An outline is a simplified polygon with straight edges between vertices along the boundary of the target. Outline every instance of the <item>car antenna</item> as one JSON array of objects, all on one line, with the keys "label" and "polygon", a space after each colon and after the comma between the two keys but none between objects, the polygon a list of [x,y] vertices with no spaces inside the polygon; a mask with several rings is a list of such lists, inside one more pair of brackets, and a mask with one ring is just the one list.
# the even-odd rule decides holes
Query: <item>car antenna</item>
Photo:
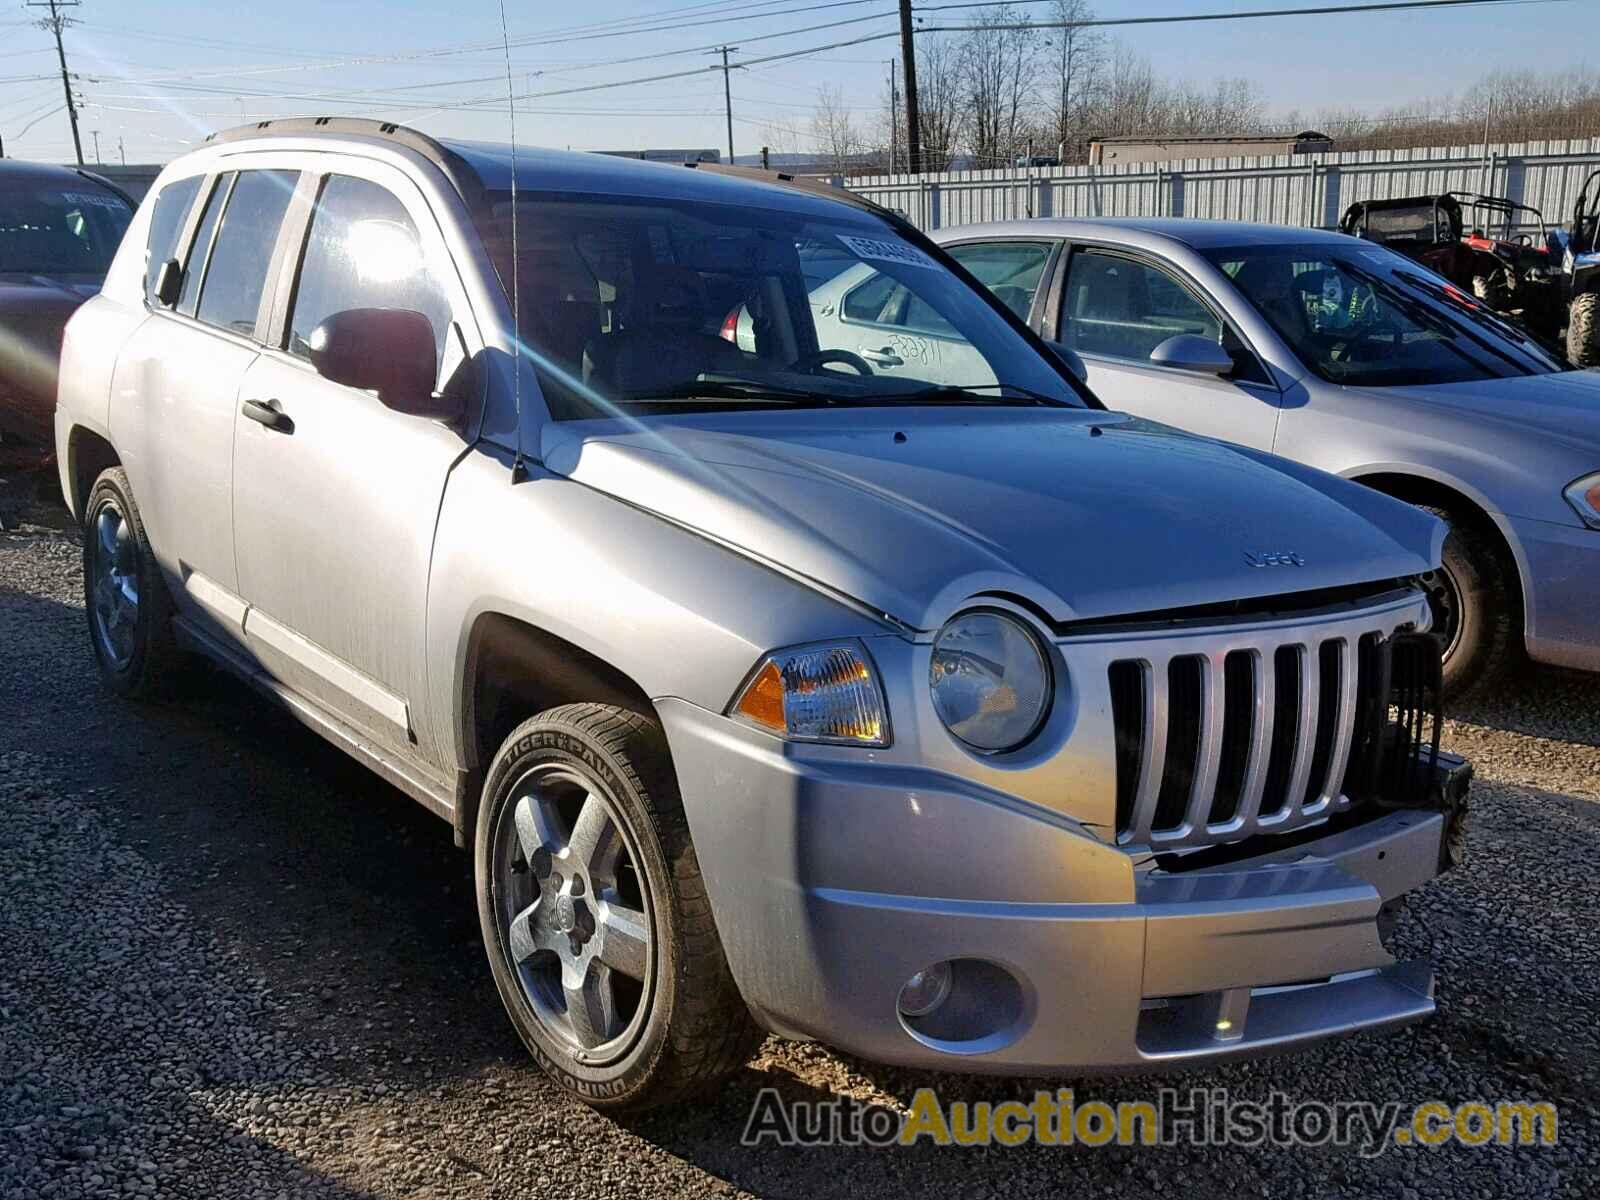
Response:
[{"label": "car antenna", "polygon": [[521,381],[520,264],[518,237],[517,156],[514,90],[504,0],[499,0],[499,11],[506,71],[510,141],[511,273],[513,320],[513,341],[515,348],[513,378],[514,395],[515,449],[511,475],[513,486],[527,479],[522,416]]}]

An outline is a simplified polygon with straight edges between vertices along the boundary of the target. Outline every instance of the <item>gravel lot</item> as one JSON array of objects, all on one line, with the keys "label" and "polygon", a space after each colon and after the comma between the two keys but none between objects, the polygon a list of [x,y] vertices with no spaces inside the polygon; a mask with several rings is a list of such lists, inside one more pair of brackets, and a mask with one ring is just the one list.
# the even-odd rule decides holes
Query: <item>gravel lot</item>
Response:
[{"label": "gravel lot", "polygon": [[[1600,1163],[1593,1113],[1600,1104],[1600,961],[1594,864],[1600,856],[1600,681],[1540,673],[1451,724],[1446,742],[1477,762],[1470,863],[1414,900],[1400,937],[1441,964],[1440,1016],[1422,1027],[1338,1043],[1294,1057],[1181,1076],[1183,1086],[1229,1087],[1238,1098],[1421,1100],[1552,1100],[1563,1121],[1557,1148],[1406,1148],[1366,1160],[1352,1150],[1118,1149],[749,1149],[738,1141],[755,1092],[774,1083],[796,1099],[842,1093],[899,1106],[930,1084],[947,1100],[1021,1098],[1065,1082],[932,1076],[860,1064],[819,1047],[771,1043],[723,1093],[688,1110],[617,1122],[560,1098],[530,1066],[502,1014],[478,942],[466,856],[453,849],[446,826],[232,682],[208,676],[181,704],[141,708],[114,701],[97,687],[84,632],[77,543],[37,504],[20,532],[0,533],[0,1197],[462,1197],[751,1194],[800,1198],[881,1195],[1043,1196],[1172,1193],[1188,1196],[1594,1196]],[[1076,1082],[1078,1100],[1150,1097],[1154,1080]]]}]

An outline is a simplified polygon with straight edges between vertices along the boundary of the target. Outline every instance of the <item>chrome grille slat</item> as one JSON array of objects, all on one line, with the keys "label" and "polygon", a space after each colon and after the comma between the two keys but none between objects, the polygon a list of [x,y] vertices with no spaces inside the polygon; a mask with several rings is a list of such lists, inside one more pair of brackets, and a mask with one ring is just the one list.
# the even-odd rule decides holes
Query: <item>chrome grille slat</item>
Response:
[{"label": "chrome grille slat", "polygon": [[1145,678],[1145,705],[1144,752],[1140,769],[1139,786],[1134,808],[1133,831],[1135,839],[1141,842],[1149,842],[1158,797],[1165,771],[1167,724],[1167,675],[1164,662],[1159,672],[1147,661],[1141,664]]},{"label": "chrome grille slat", "polygon": [[1209,821],[1209,812],[1215,796],[1222,742],[1225,707],[1222,656],[1210,655],[1200,660],[1201,695],[1200,716],[1200,741],[1196,768],[1182,828],[1182,832],[1203,828]]},{"label": "chrome grille slat", "polygon": [[1328,805],[1336,810],[1348,807],[1348,799],[1340,792],[1354,734],[1358,700],[1357,646],[1354,639],[1340,638],[1338,642],[1340,659],[1340,701],[1332,751],[1325,780],[1322,785],[1319,803]]},{"label": "chrome grille slat", "polygon": [[[1136,662],[1144,685],[1141,705],[1122,703],[1116,737],[1130,739],[1130,749],[1118,769],[1125,813],[1118,823],[1117,842],[1161,850],[1184,849],[1296,829],[1351,807],[1343,789],[1363,703],[1362,638],[1382,639],[1426,619],[1426,602],[1414,592],[1360,610],[1293,620],[1244,621],[1219,627],[1096,635],[1060,643],[1073,671],[1088,665],[1105,682],[1113,663],[1127,673]],[[1175,692],[1194,694],[1198,667],[1197,712],[1173,711]],[[1194,760],[1174,761],[1170,737],[1181,737],[1184,754],[1198,734]],[[1292,655],[1299,671],[1277,669],[1279,651]],[[1233,661],[1234,683],[1229,685],[1229,655],[1247,652]],[[1142,728],[1124,728],[1136,713]],[[1165,784],[1165,816],[1157,816]],[[1274,765],[1275,739],[1282,761]],[[1174,674],[1178,659],[1190,664]]]},{"label": "chrome grille slat", "polygon": [[1254,830],[1265,786],[1271,738],[1270,734],[1275,702],[1275,671],[1270,654],[1257,650],[1252,652],[1254,659],[1254,712],[1250,752],[1241,799],[1235,822],[1240,831]]},{"label": "chrome grille slat", "polygon": [[1275,823],[1293,821],[1302,814],[1315,750],[1316,733],[1320,717],[1321,663],[1317,645],[1299,647],[1301,697],[1298,736],[1287,793],[1288,801],[1273,819]]}]

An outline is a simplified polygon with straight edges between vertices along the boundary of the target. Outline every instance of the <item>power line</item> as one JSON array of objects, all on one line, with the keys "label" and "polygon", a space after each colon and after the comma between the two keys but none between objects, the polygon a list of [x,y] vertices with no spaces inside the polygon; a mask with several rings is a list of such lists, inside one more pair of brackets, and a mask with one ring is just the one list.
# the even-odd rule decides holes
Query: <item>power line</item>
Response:
[{"label": "power line", "polygon": [[65,106],[69,116],[77,164],[81,167],[84,163],[77,113],[66,63],[62,36],[64,28],[71,22],[61,9],[78,7],[80,0],[29,0],[25,7],[38,8],[48,7],[50,15],[39,22],[40,26],[54,34],[65,98]]},{"label": "power line", "polygon": [[[1571,0],[1387,0],[1381,3],[1330,5],[1308,8],[1097,19],[1086,22],[1044,22],[926,26],[915,29],[917,36],[932,33],[969,33],[979,29],[1042,29],[1194,22],[1245,20],[1262,18],[1375,12],[1408,9],[1434,9],[1529,3],[1565,3]],[[537,99],[688,77],[714,68],[702,68],[671,73],[525,94],[517,99]],[[902,36],[898,29],[838,41],[802,50],[783,52],[746,60],[740,65],[749,66],[801,57],[834,49],[871,43]]]}]

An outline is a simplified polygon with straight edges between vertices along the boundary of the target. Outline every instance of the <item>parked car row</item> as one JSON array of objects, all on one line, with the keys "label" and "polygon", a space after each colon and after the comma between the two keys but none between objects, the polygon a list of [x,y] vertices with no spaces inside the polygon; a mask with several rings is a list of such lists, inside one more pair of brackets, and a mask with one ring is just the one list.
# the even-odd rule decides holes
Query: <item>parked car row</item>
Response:
[{"label": "parked car row", "polygon": [[506,1012],[532,1055],[570,1093],[603,1108],[671,1103],[737,1069],[763,1031],[822,1039],[871,1059],[945,1070],[1038,1073],[1168,1066],[1265,1053],[1432,1013],[1433,971],[1386,949],[1403,898],[1459,860],[1469,765],[1439,750],[1442,692],[1503,659],[1519,632],[1536,655],[1594,666],[1580,595],[1592,580],[1600,491],[1586,411],[1594,390],[1514,330],[1454,301],[1416,265],[1347,237],[1219,225],[1045,222],[955,231],[939,246],[896,216],[832,188],[757,173],[438,141],[388,123],[276,121],[218,135],[165,170],[134,218],[100,291],[67,325],[55,429],[63,495],[83,526],[88,637],[106,685],[133,698],[175,687],[193,653],[231,670],[449,822],[473,860],[483,941]]}]

